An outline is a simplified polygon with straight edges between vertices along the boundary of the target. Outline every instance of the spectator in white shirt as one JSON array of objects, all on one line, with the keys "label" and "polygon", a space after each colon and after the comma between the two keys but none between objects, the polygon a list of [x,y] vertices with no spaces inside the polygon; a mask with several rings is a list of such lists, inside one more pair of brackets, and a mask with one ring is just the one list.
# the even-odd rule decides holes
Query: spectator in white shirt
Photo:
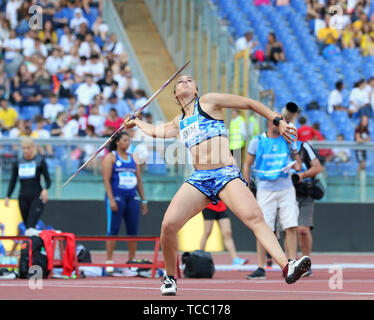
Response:
[{"label": "spectator in white shirt", "polygon": [[117,97],[121,100],[122,100],[124,96],[124,92],[120,89],[117,82],[115,81],[113,81],[111,85],[112,86],[105,86],[103,92],[103,97],[105,101],[106,102],[112,94],[116,94]]},{"label": "spectator in white shirt", "polygon": [[94,97],[94,103],[92,106],[91,104],[91,108],[95,106],[96,108],[97,106],[98,110],[99,114],[105,117],[106,117],[104,105],[102,94],[99,94]]},{"label": "spectator in white shirt", "polygon": [[6,3],[6,8],[5,10],[7,19],[10,21],[12,29],[14,29],[16,28],[18,23],[17,18],[17,10],[21,5],[23,1],[24,0],[8,0],[7,5]]},{"label": "spectator in white shirt", "polygon": [[105,53],[112,52],[113,55],[116,56],[122,55],[124,53],[124,49],[123,48],[122,43],[119,42],[116,35],[114,33],[110,35],[110,37],[108,41],[104,46],[103,50]]},{"label": "spectator in white shirt", "polygon": [[81,56],[85,56],[88,58],[90,58],[90,56],[101,51],[100,48],[95,42],[93,38],[92,34],[88,33],[85,37],[79,48],[79,55]]},{"label": "spectator in white shirt", "polygon": [[99,36],[104,42],[107,37],[107,34],[109,30],[108,25],[104,23],[102,18],[99,15],[96,20],[92,27],[93,33],[94,31],[95,36]]},{"label": "spectator in white shirt", "polygon": [[[145,104],[147,100],[146,92],[142,89],[138,89],[134,91],[135,99],[135,103],[133,103],[131,99],[126,100],[133,111],[139,108]],[[147,108],[143,111],[146,112]]]},{"label": "spectator in white shirt", "polygon": [[[143,105],[144,105],[147,100],[146,92],[142,89],[138,89],[133,93],[135,93],[135,97],[136,99],[134,107],[134,109],[138,109],[139,108]],[[145,110],[144,111],[145,113]]]},{"label": "spectator in white shirt", "polygon": [[81,104],[81,105],[78,106],[77,115],[80,117],[78,118],[79,130],[78,135],[81,136],[85,136],[86,134],[86,132],[85,131],[88,124],[88,118],[85,106]]},{"label": "spectator in white shirt", "polygon": [[78,33],[79,32],[79,28],[82,23],[86,23],[88,26],[88,20],[83,16],[83,12],[81,8],[76,8],[74,11],[74,17],[70,22],[70,29],[74,30],[74,33]]},{"label": "spectator in white shirt", "polygon": [[63,105],[58,103],[58,98],[56,94],[52,93],[50,96],[50,102],[44,105],[43,113],[43,117],[49,121],[51,123],[52,123],[57,120],[56,119],[58,113],[64,111],[64,107]]},{"label": "spectator in white shirt", "polygon": [[72,55],[69,53],[66,54],[61,47],[60,49],[59,47],[59,55],[62,60],[61,70],[62,69],[64,70],[62,71],[73,70],[74,70],[77,63],[76,58]]},{"label": "spectator in white shirt", "polygon": [[79,124],[78,122],[79,118],[78,114],[74,114],[76,115],[73,115],[71,120],[66,123],[62,129],[62,137],[67,138],[65,139],[70,139],[78,136],[79,130]]},{"label": "spectator in white shirt", "polygon": [[132,77],[132,72],[130,66],[122,66],[120,69],[120,73],[114,76],[114,80],[116,80],[120,89],[124,94],[125,99],[133,99],[135,98],[134,93],[139,87],[139,81],[135,78]]},{"label": "spectator in white shirt", "polygon": [[4,40],[3,45],[3,49],[5,50],[5,54],[4,57],[6,61],[7,59],[9,63],[11,61],[14,59],[19,56],[22,49],[22,44],[21,40],[17,36],[15,30],[11,30],[9,38]]},{"label": "spectator in white shirt", "polygon": [[347,108],[343,107],[343,97],[342,92],[344,88],[344,85],[342,81],[338,81],[335,85],[336,89],[331,92],[328,98],[328,113],[330,114],[334,112],[335,111],[343,111],[347,112],[349,111]]},{"label": "spectator in white shirt", "polygon": [[35,42],[33,32],[32,30],[29,30],[25,35],[23,40],[22,41],[23,55],[26,57],[31,57],[34,52],[35,48]]},{"label": "spectator in white shirt", "polygon": [[53,75],[62,72],[64,68],[64,62],[60,55],[60,49],[55,48],[52,50],[52,54],[49,56],[48,57],[45,62],[45,69],[50,73],[48,74]]},{"label": "spectator in white shirt", "polygon": [[68,100],[69,103],[67,108],[67,112],[68,116],[72,116],[72,115],[77,113],[78,105],[76,97],[74,94],[70,94],[72,95],[69,95]]},{"label": "spectator in white shirt", "polygon": [[46,58],[48,55],[48,51],[45,45],[41,42],[39,38],[35,38],[35,47],[33,53],[34,54],[38,54]]},{"label": "spectator in white shirt", "polygon": [[8,38],[10,33],[11,27],[9,20],[8,20],[4,18],[1,19],[0,30],[0,40],[3,41]]},{"label": "spectator in white shirt", "polygon": [[[33,138],[40,139],[49,139],[51,136],[50,132],[44,128],[46,124],[46,123],[45,119],[40,115],[35,116],[36,129],[32,131],[31,135]],[[38,145],[37,150],[38,148],[38,152],[42,155],[49,155],[49,156],[53,155],[53,149],[51,145],[47,145],[43,146],[44,145]]]},{"label": "spectator in white shirt", "polygon": [[357,82],[352,90],[349,98],[350,102],[349,110],[350,114],[354,115],[355,118],[361,118],[361,116],[365,115],[369,117],[372,117],[373,111],[370,105],[369,95],[366,89],[365,90],[366,84],[365,80],[361,79],[361,80]]},{"label": "spectator in white shirt", "polygon": [[94,81],[96,82],[104,76],[105,68],[104,64],[99,60],[99,55],[97,54],[93,54],[91,57],[89,65],[89,68],[90,72],[93,76]]},{"label": "spectator in white shirt", "polygon": [[368,84],[369,90],[368,89],[369,94],[369,98],[371,102],[371,106],[374,112],[374,77],[372,77],[368,80]]},{"label": "spectator in white shirt", "polygon": [[60,47],[62,47],[65,53],[68,53],[73,46],[74,41],[75,39],[75,35],[71,33],[70,28],[67,26],[65,26],[63,30],[64,30],[64,34],[62,35],[59,43]]},{"label": "spectator in white shirt", "polygon": [[92,103],[95,96],[96,95],[100,93],[100,88],[97,84],[93,82],[93,78],[91,74],[86,75],[86,81],[79,86],[75,92],[77,96],[78,103],[82,104],[86,106],[87,106]]},{"label": "spectator in white shirt", "polygon": [[17,119],[16,122],[15,126],[11,129],[9,131],[9,138],[16,138],[22,136],[25,130],[25,120],[21,119]]},{"label": "spectator in white shirt", "polygon": [[75,71],[76,81],[78,82],[82,82],[86,75],[87,76],[90,72],[90,67],[88,62],[87,64],[87,59],[85,56],[81,56],[78,63],[75,68],[74,73]]},{"label": "spectator in white shirt", "polygon": [[32,137],[34,138],[47,139],[51,137],[51,135],[49,131],[45,129],[44,128],[46,124],[46,122],[44,118],[40,115],[37,115],[34,120],[36,126],[35,130],[32,131]]},{"label": "spectator in white shirt", "polygon": [[106,118],[103,116],[99,114],[99,110],[98,106],[94,105],[90,110],[90,114],[88,117],[88,124],[94,126],[95,130],[96,133],[101,136],[104,133],[105,125]]},{"label": "spectator in white shirt", "polygon": [[[351,153],[349,148],[339,147],[337,147],[332,149],[334,156],[334,162],[339,163],[344,163],[348,162],[350,157],[350,153]],[[337,141],[344,141],[344,136],[341,134],[340,133],[337,137]]]},{"label": "spectator in white shirt", "polygon": [[236,52],[240,52],[249,48],[250,52],[251,57],[254,52],[254,48],[258,45],[258,42],[254,41],[252,32],[246,32],[245,35],[237,39],[235,44]]}]

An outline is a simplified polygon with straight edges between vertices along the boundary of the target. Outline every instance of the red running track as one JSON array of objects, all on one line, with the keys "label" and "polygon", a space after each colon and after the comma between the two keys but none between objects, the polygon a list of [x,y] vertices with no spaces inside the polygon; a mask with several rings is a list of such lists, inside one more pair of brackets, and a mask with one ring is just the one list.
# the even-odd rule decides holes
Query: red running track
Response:
[{"label": "red running track", "polygon": [[[343,288],[334,290],[329,287],[329,280],[333,275],[326,270],[314,270],[312,278],[304,278],[292,285],[287,285],[281,277],[281,272],[267,272],[267,280],[245,280],[248,271],[217,271],[212,279],[178,279],[178,292],[176,297],[162,297],[159,289],[161,284],[160,279],[152,279],[135,277],[129,278],[122,278],[107,277],[63,280],[57,279],[43,280],[43,290],[29,289],[28,280],[0,280],[0,300],[36,300],[40,299],[47,300],[86,300],[198,300],[331,300],[374,300],[374,269],[343,269]],[[374,263],[374,255],[317,255],[312,257],[312,262],[321,264],[357,262],[364,263]],[[228,263],[228,255],[220,254],[214,254],[215,263]],[[255,255],[240,255],[250,259],[250,263],[255,263]],[[95,254],[95,261],[102,259]],[[139,258],[147,256],[139,253]],[[123,261],[121,256],[118,261]]]}]

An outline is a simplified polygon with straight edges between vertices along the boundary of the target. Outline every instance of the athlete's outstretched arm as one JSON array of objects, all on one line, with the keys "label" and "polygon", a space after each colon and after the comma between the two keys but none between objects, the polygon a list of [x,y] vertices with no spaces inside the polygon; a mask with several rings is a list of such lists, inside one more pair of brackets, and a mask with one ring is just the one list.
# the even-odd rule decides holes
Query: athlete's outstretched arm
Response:
[{"label": "athlete's outstretched arm", "polygon": [[[267,120],[271,121],[279,115],[274,112],[260,102],[252,99],[236,95],[229,94],[213,93],[209,93],[201,97],[200,102],[213,110],[218,109],[226,108],[248,110],[252,110],[257,113],[266,118]],[[296,129],[290,126],[284,121],[280,121],[279,128],[280,133],[288,142],[296,140],[290,134],[296,137],[297,133]]]},{"label": "athlete's outstretched arm", "polygon": [[178,116],[171,121],[159,125],[155,125],[144,122],[139,119],[135,119],[131,120],[128,118],[124,120],[124,127],[128,129],[137,126],[146,134],[154,138],[161,138],[165,139],[174,137],[178,135],[179,131]]}]

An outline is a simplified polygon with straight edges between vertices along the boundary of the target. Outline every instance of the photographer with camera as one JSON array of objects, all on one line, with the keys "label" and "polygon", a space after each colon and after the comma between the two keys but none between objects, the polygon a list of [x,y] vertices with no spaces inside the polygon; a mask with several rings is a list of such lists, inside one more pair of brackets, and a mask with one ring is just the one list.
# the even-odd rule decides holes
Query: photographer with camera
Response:
[{"label": "photographer with camera", "polygon": [[[322,184],[315,177],[322,171],[322,167],[317,155],[317,154],[308,142],[298,142],[298,149],[300,158],[302,162],[302,169],[292,174],[292,181],[296,191],[296,196],[299,209],[299,214],[297,232],[300,249],[304,255],[310,256],[312,249],[312,236],[311,231],[314,227],[313,214],[314,216],[314,200],[323,198],[324,190]],[[311,269],[302,276],[311,276],[312,272]]]}]

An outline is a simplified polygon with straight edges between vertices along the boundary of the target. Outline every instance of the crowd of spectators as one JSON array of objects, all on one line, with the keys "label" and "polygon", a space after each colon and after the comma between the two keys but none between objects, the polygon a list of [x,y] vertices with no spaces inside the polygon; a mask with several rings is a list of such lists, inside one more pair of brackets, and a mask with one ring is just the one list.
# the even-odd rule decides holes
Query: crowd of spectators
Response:
[{"label": "crowd of spectators", "polygon": [[374,101],[374,76],[366,81],[362,79],[356,82],[349,94],[349,104],[344,104],[343,98],[343,94],[344,84],[341,80],[336,83],[335,88],[329,95],[328,100],[328,106],[327,111],[331,114],[336,111],[348,112],[346,113],[354,119],[362,118],[362,116],[366,116],[373,119]]},{"label": "crowd of spectators", "polygon": [[[3,136],[16,137],[33,133],[33,137],[60,137],[69,138],[88,135],[87,127],[91,136],[110,136],[121,124],[124,117],[146,100],[146,94],[141,88],[138,80],[133,76],[124,47],[115,34],[109,33],[109,29],[101,17],[101,1],[91,1],[11,0],[0,5],[0,105],[0,128]],[[35,4],[43,8],[43,24],[41,29],[31,29],[28,24],[30,17],[29,8]],[[31,116],[26,112],[31,106],[34,111]]]},{"label": "crowd of spectators", "polygon": [[[123,123],[123,119],[148,99],[138,80],[133,76],[124,47],[115,34],[110,32],[102,17],[101,0],[62,0],[58,1],[48,0],[11,0],[0,2],[0,136],[13,138],[29,136],[36,139],[84,137],[86,139],[111,136]],[[38,152],[48,159],[51,165],[56,161],[75,160],[79,166],[99,147],[92,144],[85,144],[68,149],[63,146],[48,144],[44,145],[38,144]],[[30,15],[29,8],[33,5],[40,5],[43,9],[42,25],[40,29],[29,28]],[[19,146],[3,146],[1,153],[3,164],[16,155]],[[145,161],[153,156],[152,147],[139,148],[139,156]],[[134,139],[142,140],[136,130],[130,130],[130,134]],[[95,159],[90,166],[94,168],[100,166],[99,159]],[[145,113],[146,121],[153,121],[151,114]]]},{"label": "crowd of spectators", "polygon": [[314,34],[317,38],[320,45],[321,52],[325,55],[331,55],[342,49],[351,48],[359,48],[363,56],[374,56],[374,15],[371,11],[370,0],[307,0],[308,11],[307,16]]}]

